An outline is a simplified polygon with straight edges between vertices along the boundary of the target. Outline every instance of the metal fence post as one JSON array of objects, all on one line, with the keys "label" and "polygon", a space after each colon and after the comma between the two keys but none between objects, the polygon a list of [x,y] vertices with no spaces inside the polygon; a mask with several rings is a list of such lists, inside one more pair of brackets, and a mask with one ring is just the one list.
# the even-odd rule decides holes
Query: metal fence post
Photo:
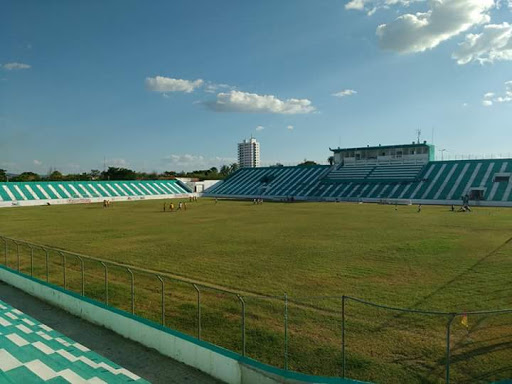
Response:
[{"label": "metal fence post", "polygon": [[32,278],[33,276],[33,262],[34,254],[34,250],[32,246],[29,246],[31,250],[30,263],[30,272]]},{"label": "metal fence post", "polygon": [[158,278],[161,283],[161,322],[164,327],[165,325],[165,288],[164,281],[161,276],[157,275],[155,276]]},{"label": "metal fence post", "polygon": [[44,252],[45,250],[45,254],[46,272],[46,282],[49,282],[49,253],[47,249],[43,248]]},{"label": "metal fence post", "polygon": [[284,316],[284,369],[288,371],[288,298],[286,293],[285,292],[284,299],[284,305],[285,309]]},{"label": "metal fence post", "polygon": [[243,298],[243,297],[238,294],[237,295],[238,298],[241,303],[242,309],[241,318],[242,316],[242,356],[246,356],[246,328],[245,330],[246,324],[246,319],[245,302]]},{"label": "metal fence post", "polygon": [[19,247],[19,243],[15,242],[16,246],[17,263],[17,271],[20,272],[20,262]]},{"label": "metal fence post", "polygon": [[200,290],[197,286],[196,284],[192,284],[195,289],[197,293],[197,336],[200,341],[201,339],[201,315],[200,294]]},{"label": "metal fence post", "polygon": [[84,262],[81,256],[76,255],[80,261],[81,265],[81,274],[82,280],[81,291],[81,295],[84,296],[85,294],[85,277]]},{"label": "metal fence post", "polygon": [[344,294],[342,297],[342,378],[345,378],[346,367],[345,348],[345,302],[346,298]]},{"label": "metal fence post", "polygon": [[62,257],[63,273],[63,285],[64,289],[67,289],[66,274],[66,258],[64,253],[60,252],[59,252]]},{"label": "metal fence post", "polygon": [[3,240],[5,244],[5,249],[4,249],[5,251],[4,260],[4,264],[7,268],[7,263],[8,247],[8,243],[6,239],[2,237]]},{"label": "metal fence post", "polygon": [[105,294],[105,303],[108,307],[109,302],[108,289],[108,270],[107,266],[104,262],[100,262],[101,264],[104,268],[104,276]]},{"label": "metal fence post", "polygon": [[130,273],[131,277],[131,313],[134,314],[135,312],[134,292],[134,275],[130,268],[127,268],[127,271]]},{"label": "metal fence post", "polygon": [[456,315],[457,314],[451,314],[447,324],[446,335],[446,378],[445,380],[447,384],[450,382],[450,341],[451,329],[451,325]]}]

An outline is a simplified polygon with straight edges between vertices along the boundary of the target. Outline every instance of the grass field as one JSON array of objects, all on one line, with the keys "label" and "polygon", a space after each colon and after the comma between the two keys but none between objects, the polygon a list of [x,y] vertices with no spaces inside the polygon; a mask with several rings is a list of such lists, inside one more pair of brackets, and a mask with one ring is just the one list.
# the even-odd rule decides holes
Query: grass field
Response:
[{"label": "grass field", "polygon": [[[283,366],[283,302],[253,295],[288,295],[293,301],[289,309],[289,369],[324,375],[339,375],[341,364],[340,300],[335,298],[318,299],[310,297],[348,295],[379,303],[406,308],[461,312],[512,307],[512,243],[505,244],[512,236],[512,209],[477,208],[471,213],[453,213],[446,207],[424,206],[420,214],[415,207],[360,204],[308,203],[254,205],[250,202],[221,201],[217,204],[207,199],[188,204],[187,212],[162,212],[162,201],[114,203],[111,209],[103,209],[99,204],[31,207],[0,210],[0,234],[101,258],[174,274],[234,290],[244,295],[247,302],[247,352],[250,356],[278,366]],[[437,382],[443,380],[446,317],[394,313],[349,302],[347,309],[347,377],[383,382]],[[456,382],[483,382],[512,376],[512,315],[488,316],[469,317],[469,329],[454,321],[452,343],[452,379]],[[203,300],[203,338],[239,352],[239,304],[235,298],[205,292]],[[195,332],[195,292],[188,286],[176,283],[170,288],[166,325],[191,334]],[[137,276],[137,314],[158,320],[158,282]],[[111,303],[127,309],[128,277],[124,271],[112,271]],[[102,269],[88,264],[86,294],[102,299]],[[79,286],[79,266],[70,259],[70,287],[76,290]],[[57,283],[59,258],[55,257],[51,278]],[[9,263],[15,262],[11,248]],[[24,256],[22,268],[28,265]]]}]

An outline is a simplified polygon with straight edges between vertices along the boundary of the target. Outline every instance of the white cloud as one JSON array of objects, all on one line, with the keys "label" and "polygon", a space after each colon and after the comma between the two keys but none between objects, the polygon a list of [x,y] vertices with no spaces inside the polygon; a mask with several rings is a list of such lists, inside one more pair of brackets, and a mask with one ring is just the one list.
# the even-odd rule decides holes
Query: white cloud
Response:
[{"label": "white cloud", "polygon": [[462,106],[463,107],[465,108],[469,106],[469,104],[467,103],[463,103]]},{"label": "white cloud", "polygon": [[482,105],[487,106],[491,106],[495,103],[507,103],[512,102],[512,81],[508,81],[504,83],[505,86],[505,90],[503,94],[499,95],[497,95],[493,92],[489,92],[485,94],[482,101]]},{"label": "white cloud", "polygon": [[416,2],[422,2],[426,0],[351,0],[345,4],[345,9],[350,10],[366,11],[369,16],[373,15],[377,10],[382,9],[387,9],[393,6],[404,6],[406,7]]},{"label": "white cloud", "polygon": [[390,23],[380,25],[377,29],[376,33],[379,39],[380,46],[384,49],[404,53],[422,52],[435,47],[441,43],[463,32],[476,25],[488,23],[490,19],[489,12],[494,6],[494,0],[428,0],[429,10],[426,12],[420,12],[413,14],[403,14]]},{"label": "white cloud", "polygon": [[3,65],[3,68],[10,71],[11,70],[15,70],[30,69],[31,67],[31,65],[25,64],[23,63],[14,62],[10,63],[7,63]]},{"label": "white cloud", "polygon": [[38,160],[34,159],[36,160],[33,160],[34,165],[39,166],[43,165],[42,164],[42,161]]},{"label": "white cloud", "polygon": [[261,95],[233,90],[226,93],[218,93],[216,101],[212,102],[206,102],[205,104],[212,109],[219,112],[234,112],[257,113],[292,114],[307,114],[316,110],[309,99],[295,99],[295,98],[284,100],[279,99],[273,95]]},{"label": "white cloud", "polygon": [[129,164],[125,159],[121,158],[115,158],[113,159],[107,159],[108,166],[126,168],[124,167],[128,167]]},{"label": "white cloud", "polygon": [[265,129],[263,126],[260,125],[256,127],[256,131],[261,131]]},{"label": "white cloud", "polygon": [[512,96],[501,96],[494,99],[495,102],[500,103],[507,103],[512,101]]},{"label": "white cloud", "polygon": [[162,162],[167,169],[168,170],[172,170],[179,171],[183,170],[187,171],[197,169],[208,169],[214,166],[218,167],[225,164],[230,164],[235,162],[238,160],[236,158],[213,156],[215,157],[205,157],[201,155],[185,154],[171,154],[162,158]]},{"label": "white cloud", "polygon": [[350,10],[364,10],[365,8],[365,1],[363,0],[351,0],[350,2],[345,5],[345,9]]},{"label": "white cloud", "polygon": [[158,92],[180,92],[191,93],[197,88],[201,87],[204,83],[203,79],[199,79],[192,81],[181,79],[177,79],[160,76],[152,77],[147,77],[145,81],[146,86],[148,90]]},{"label": "white cloud", "polygon": [[287,129],[291,131],[292,129],[293,131],[294,127],[293,125],[289,125],[288,124]]},{"label": "white cloud", "polygon": [[467,34],[464,41],[459,45],[459,49],[453,53],[452,58],[456,60],[458,64],[463,65],[475,61],[482,63],[492,63],[495,61],[503,61],[512,60],[512,24],[505,22],[501,24],[490,24],[485,26],[480,34]]},{"label": "white cloud", "polygon": [[231,86],[226,84],[218,84],[210,82],[209,82],[205,85],[205,89],[204,89],[206,93],[216,93],[218,90],[223,89],[233,89],[235,88]]},{"label": "white cloud", "polygon": [[340,98],[350,96],[357,94],[357,91],[350,89],[345,89],[347,90],[343,90],[336,93],[333,93],[332,96],[338,97]]}]

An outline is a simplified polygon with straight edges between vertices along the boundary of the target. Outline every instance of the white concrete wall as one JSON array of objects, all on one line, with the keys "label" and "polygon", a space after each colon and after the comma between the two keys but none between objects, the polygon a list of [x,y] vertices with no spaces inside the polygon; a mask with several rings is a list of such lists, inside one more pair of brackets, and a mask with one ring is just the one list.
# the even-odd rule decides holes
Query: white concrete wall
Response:
[{"label": "white concrete wall", "polygon": [[194,181],[190,181],[190,180],[185,182],[185,184],[193,191],[197,193],[195,194],[199,194],[207,190],[207,189],[220,182],[222,182],[222,180],[212,180]]},{"label": "white concrete wall", "polygon": [[13,207],[30,206],[47,205],[48,203],[51,205],[74,204],[95,203],[102,203],[105,199],[113,202],[120,201],[126,201],[149,200],[164,199],[187,198],[191,195],[187,193],[185,194],[166,194],[156,195],[134,196],[120,196],[104,197],[82,198],[54,199],[27,200],[7,201],[0,201],[0,208],[5,207]]}]

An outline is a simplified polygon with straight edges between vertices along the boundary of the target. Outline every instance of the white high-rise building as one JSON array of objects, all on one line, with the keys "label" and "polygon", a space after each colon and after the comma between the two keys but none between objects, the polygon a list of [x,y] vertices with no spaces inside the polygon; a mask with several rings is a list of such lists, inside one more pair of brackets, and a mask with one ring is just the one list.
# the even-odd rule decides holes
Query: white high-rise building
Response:
[{"label": "white high-rise building", "polygon": [[252,136],[250,140],[244,139],[242,143],[238,143],[238,160],[240,168],[252,168],[260,166],[260,144]]}]

